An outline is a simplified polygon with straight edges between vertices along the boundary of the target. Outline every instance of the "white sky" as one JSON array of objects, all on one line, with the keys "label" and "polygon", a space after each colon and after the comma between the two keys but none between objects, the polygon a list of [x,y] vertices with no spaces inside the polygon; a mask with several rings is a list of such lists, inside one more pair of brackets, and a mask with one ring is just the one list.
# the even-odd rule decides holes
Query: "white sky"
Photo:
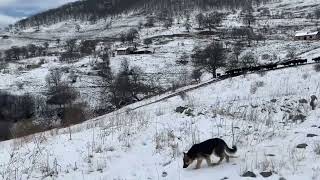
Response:
[{"label": "white sky", "polygon": [[42,11],[60,6],[66,3],[72,2],[77,0],[0,0],[0,28],[12,23],[13,23],[19,19],[25,17],[35,14]]}]

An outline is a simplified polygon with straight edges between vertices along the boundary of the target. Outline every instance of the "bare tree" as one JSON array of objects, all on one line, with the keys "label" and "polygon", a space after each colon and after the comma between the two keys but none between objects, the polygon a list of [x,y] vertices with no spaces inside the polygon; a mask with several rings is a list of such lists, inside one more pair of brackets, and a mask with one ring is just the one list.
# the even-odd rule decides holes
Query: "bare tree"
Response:
[{"label": "bare tree", "polygon": [[187,19],[184,24],[185,29],[189,32],[190,32],[190,31],[192,27],[192,26],[189,21],[189,19]]},{"label": "bare tree", "polygon": [[163,26],[167,29],[170,29],[168,28],[172,27],[173,23],[173,18],[172,17],[168,17],[164,22]]},{"label": "bare tree", "polygon": [[216,12],[215,12],[208,14],[206,17],[206,18],[205,22],[206,26],[209,30],[210,31],[220,25],[223,19],[224,15],[224,14]]},{"label": "bare tree", "polygon": [[80,32],[81,26],[78,24],[77,23],[75,27],[76,31],[76,32]]},{"label": "bare tree", "polygon": [[78,96],[78,92],[76,90],[65,83],[61,83],[56,86],[50,86],[48,92],[48,98],[47,103],[53,105],[58,105],[61,107],[66,105],[70,105],[75,101]]},{"label": "bare tree", "polygon": [[196,83],[200,83],[201,82],[201,78],[202,74],[201,69],[194,69],[192,72],[191,77]]},{"label": "bare tree", "polygon": [[154,27],[155,22],[155,18],[151,16],[150,16],[148,17],[147,18],[147,22],[145,23],[145,27]]},{"label": "bare tree", "polygon": [[133,28],[129,30],[127,34],[127,40],[132,42],[132,44],[134,40],[139,38],[139,33],[137,29],[136,29]]},{"label": "bare tree", "polygon": [[148,48],[151,43],[152,45],[152,39],[150,38],[146,38],[148,39],[144,39],[143,43],[144,43]]},{"label": "bare tree", "polygon": [[155,94],[157,91],[155,87],[152,87],[144,83],[143,80],[142,74],[144,73],[141,68],[137,67],[138,66],[130,67],[129,63],[125,59],[121,64],[120,72],[114,77],[112,82],[110,85],[108,90],[109,94],[109,101],[116,107],[114,108],[119,108],[125,105],[138,101],[140,101],[142,97],[143,97],[150,94]]},{"label": "bare tree", "polygon": [[240,62],[242,67],[247,68],[255,66],[258,64],[257,59],[257,58],[254,54],[254,53],[250,51],[248,52],[244,55],[241,58],[241,62]]},{"label": "bare tree", "polygon": [[314,12],[315,17],[318,19],[320,19],[320,8],[317,8]]},{"label": "bare tree", "polygon": [[215,79],[216,75],[216,71],[217,69],[225,66],[226,53],[224,48],[222,44],[218,42],[214,42],[209,45],[203,50],[197,48],[194,50],[194,54],[192,55],[193,59],[194,66],[198,68],[196,69],[204,69],[209,72],[210,72]]},{"label": "bare tree", "polygon": [[243,23],[247,25],[249,27],[256,22],[256,20],[253,14],[253,10],[254,11],[251,3],[249,3],[243,10],[241,13],[243,14]]},{"label": "bare tree", "polygon": [[226,67],[227,65],[227,69],[230,69],[228,70],[239,68],[240,64],[240,63],[237,57],[235,56],[237,55],[232,54],[234,55],[230,55],[228,58],[228,61]]},{"label": "bare tree", "polygon": [[46,81],[48,86],[58,86],[62,81],[61,82],[62,75],[63,75],[61,70],[59,69],[51,69],[49,74],[46,77]]},{"label": "bare tree", "polygon": [[205,26],[206,20],[206,18],[204,14],[203,13],[199,13],[196,17],[197,22],[199,27],[199,29]]},{"label": "bare tree", "polygon": [[296,48],[292,47],[287,47],[287,53],[286,58],[291,59],[295,59],[297,56]]},{"label": "bare tree", "polygon": [[77,46],[76,44],[77,40],[75,39],[69,39],[71,40],[67,40],[66,43],[66,48],[68,52],[74,52]]},{"label": "bare tree", "polygon": [[241,53],[243,46],[241,42],[239,41],[238,40],[232,49],[234,56],[235,54],[236,60],[239,60],[239,57]]}]

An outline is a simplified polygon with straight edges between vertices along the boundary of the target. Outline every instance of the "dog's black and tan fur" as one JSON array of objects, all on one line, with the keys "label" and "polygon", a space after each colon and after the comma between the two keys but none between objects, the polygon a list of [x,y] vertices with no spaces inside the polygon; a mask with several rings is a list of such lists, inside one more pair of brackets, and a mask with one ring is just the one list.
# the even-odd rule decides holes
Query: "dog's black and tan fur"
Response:
[{"label": "dog's black and tan fur", "polygon": [[[236,146],[233,146],[232,149],[228,147],[225,141],[221,139],[217,138],[213,138],[215,139],[210,139],[205,141],[198,144],[193,145],[190,150],[186,153],[184,153],[183,163],[184,162],[183,168],[187,168],[193,161],[197,160],[196,169],[199,169],[203,160],[205,159],[209,167],[210,166],[216,165],[220,164],[223,159],[226,158],[226,161],[229,162],[229,158],[234,156],[230,156],[235,153],[236,153],[237,149]],[[212,164],[210,156],[213,154],[221,158],[220,159],[217,163],[213,163]]]}]

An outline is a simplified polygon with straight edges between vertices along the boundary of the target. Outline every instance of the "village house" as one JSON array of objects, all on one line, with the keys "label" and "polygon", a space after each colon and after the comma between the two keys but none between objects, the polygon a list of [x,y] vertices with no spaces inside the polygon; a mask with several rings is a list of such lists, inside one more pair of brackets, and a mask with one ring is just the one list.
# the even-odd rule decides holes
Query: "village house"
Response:
[{"label": "village house", "polygon": [[141,48],[136,50],[132,53],[135,54],[152,54],[153,52],[147,48]]},{"label": "village house", "polygon": [[295,34],[295,40],[319,40],[320,38],[320,33],[317,31],[313,31],[315,32],[300,32]]},{"label": "village house", "polygon": [[7,35],[0,35],[1,38],[4,39],[9,39],[9,36]]},{"label": "village house", "polygon": [[132,54],[135,50],[135,48],[133,47],[123,47],[125,48],[120,48],[116,49],[117,55],[125,55]]}]

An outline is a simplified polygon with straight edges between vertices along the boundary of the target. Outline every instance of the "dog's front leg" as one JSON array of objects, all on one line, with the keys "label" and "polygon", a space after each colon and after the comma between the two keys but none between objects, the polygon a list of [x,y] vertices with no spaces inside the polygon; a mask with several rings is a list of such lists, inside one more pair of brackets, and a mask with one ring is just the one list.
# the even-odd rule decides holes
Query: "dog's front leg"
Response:
[{"label": "dog's front leg", "polygon": [[195,169],[200,169],[202,161],[202,159],[197,159],[197,163]]}]

